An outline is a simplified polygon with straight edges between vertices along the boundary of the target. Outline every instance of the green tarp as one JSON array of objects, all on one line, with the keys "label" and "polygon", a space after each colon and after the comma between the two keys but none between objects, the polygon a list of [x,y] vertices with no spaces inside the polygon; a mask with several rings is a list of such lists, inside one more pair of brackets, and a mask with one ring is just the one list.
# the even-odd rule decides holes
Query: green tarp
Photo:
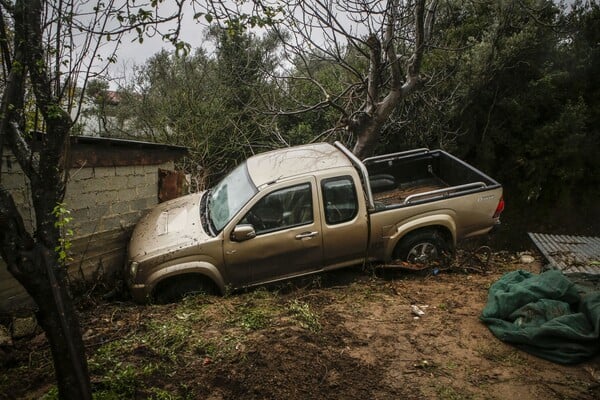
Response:
[{"label": "green tarp", "polygon": [[480,318],[489,328],[496,337],[534,355],[558,363],[569,364],[583,361],[595,355],[600,349],[600,291],[587,292],[567,279],[560,271],[550,270],[538,275],[522,270],[508,273],[492,285],[489,291],[487,303]]}]

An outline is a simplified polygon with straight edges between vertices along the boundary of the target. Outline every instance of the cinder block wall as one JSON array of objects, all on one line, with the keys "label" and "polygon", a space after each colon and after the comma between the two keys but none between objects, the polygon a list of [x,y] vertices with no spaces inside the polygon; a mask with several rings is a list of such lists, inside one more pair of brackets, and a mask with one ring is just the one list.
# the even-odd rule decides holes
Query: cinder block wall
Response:
[{"label": "cinder block wall", "polygon": [[77,278],[94,278],[98,274],[110,275],[123,266],[126,246],[133,228],[144,212],[158,203],[158,168],[174,170],[173,161],[157,165],[104,167],[83,168],[72,170],[64,201],[73,218],[70,225],[74,231],[71,252],[73,259],[69,264],[70,273]]},{"label": "cinder block wall", "polygon": [[[10,192],[23,219],[27,230],[31,233],[35,224],[35,216],[30,206],[31,198],[29,180],[25,175],[17,162],[15,157],[9,152],[4,152],[0,161],[2,165],[1,178],[2,186]],[[5,305],[11,309],[19,309],[30,303],[27,296],[22,287],[8,272],[5,262],[0,257],[0,312],[5,311]]]},{"label": "cinder block wall", "polygon": [[[155,165],[73,168],[70,172],[70,176],[64,201],[73,218],[69,226],[74,232],[70,254],[72,259],[69,264],[69,271],[72,277],[77,278],[95,279],[98,274],[106,276],[113,274],[124,265],[126,248],[132,230],[135,224],[144,213],[158,203],[158,169],[174,170],[174,161],[168,161]],[[11,192],[30,232],[32,233],[35,219],[31,205],[28,180],[11,154],[6,152],[2,158],[2,185]],[[0,312],[7,312],[31,307],[31,300],[19,283],[8,272],[5,264],[0,258]]]},{"label": "cinder block wall", "polygon": [[[1,174],[1,182],[3,187],[11,193],[19,211],[24,219],[25,225],[30,233],[31,233],[35,224],[35,216],[29,205],[31,201],[31,196],[29,180],[23,172],[12,153],[5,151],[2,155],[1,164],[2,162]],[[2,283],[0,280],[0,288]]]}]

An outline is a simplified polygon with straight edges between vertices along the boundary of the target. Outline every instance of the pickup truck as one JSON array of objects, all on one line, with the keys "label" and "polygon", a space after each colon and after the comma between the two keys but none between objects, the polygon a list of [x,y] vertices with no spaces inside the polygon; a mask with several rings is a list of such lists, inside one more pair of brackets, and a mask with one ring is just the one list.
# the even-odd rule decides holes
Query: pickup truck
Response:
[{"label": "pickup truck", "polygon": [[367,261],[390,263],[401,260],[411,263],[427,264],[438,259],[446,252],[451,252],[458,240],[487,233],[497,224],[504,207],[501,185],[473,167],[442,150],[421,149],[372,157],[361,161],[340,143],[311,144],[275,150],[253,156],[238,166],[210,190],[184,196],[158,205],[136,224],[128,249],[126,280],[135,301],[171,302],[191,292],[223,293],[227,291],[358,264]]}]

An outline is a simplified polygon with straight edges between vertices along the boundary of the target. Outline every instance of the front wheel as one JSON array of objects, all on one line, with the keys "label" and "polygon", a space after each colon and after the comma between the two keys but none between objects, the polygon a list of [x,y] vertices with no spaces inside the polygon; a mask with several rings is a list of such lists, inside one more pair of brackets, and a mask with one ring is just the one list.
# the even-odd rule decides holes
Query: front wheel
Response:
[{"label": "front wheel", "polygon": [[165,304],[175,302],[181,300],[184,296],[199,294],[215,294],[214,286],[203,277],[183,275],[185,276],[182,276],[171,278],[164,282],[163,282],[156,288],[154,298],[155,302],[159,304]]},{"label": "front wheel", "polygon": [[449,246],[442,236],[436,231],[426,230],[409,234],[401,240],[394,253],[394,258],[411,264],[428,266],[429,265],[439,264],[446,260],[450,250]]}]

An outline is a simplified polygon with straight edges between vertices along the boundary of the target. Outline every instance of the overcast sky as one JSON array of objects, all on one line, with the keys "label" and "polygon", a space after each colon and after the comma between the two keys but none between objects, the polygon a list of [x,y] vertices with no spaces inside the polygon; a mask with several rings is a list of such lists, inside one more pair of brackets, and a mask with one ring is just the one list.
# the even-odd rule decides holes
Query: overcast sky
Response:
[{"label": "overcast sky", "polygon": [[[124,36],[117,52],[117,63],[109,67],[109,73],[110,77],[116,80],[123,77],[124,73],[131,74],[134,65],[142,65],[153,55],[161,51],[163,48],[169,51],[175,50],[173,44],[162,39],[161,35],[157,34],[151,37],[145,36],[143,42],[139,44],[136,33],[131,33]],[[205,36],[204,32],[208,25],[204,19],[200,17],[200,23],[193,18],[194,12],[189,1],[186,1],[184,8],[180,33],[180,39],[190,44],[192,51],[200,47],[211,48],[203,43]],[[166,0],[159,5],[159,13],[162,17],[173,14],[176,10],[176,6],[170,0]],[[174,24],[169,25],[165,24],[160,27],[161,32],[165,33],[171,28],[175,26]],[[104,56],[108,56],[111,49],[107,44]],[[115,89],[117,86],[117,82],[111,82],[111,88]]]}]

